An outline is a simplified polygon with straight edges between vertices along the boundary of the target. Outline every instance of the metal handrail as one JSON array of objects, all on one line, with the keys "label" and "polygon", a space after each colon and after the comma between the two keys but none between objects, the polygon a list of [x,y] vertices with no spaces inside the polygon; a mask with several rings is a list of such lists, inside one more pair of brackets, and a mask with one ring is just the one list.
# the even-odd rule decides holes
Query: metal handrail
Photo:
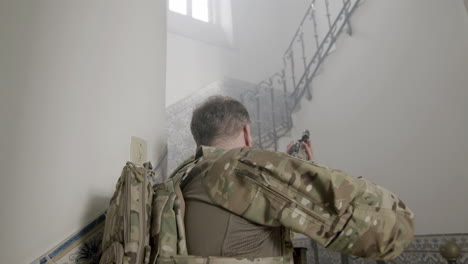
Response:
[{"label": "metal handrail", "polygon": [[[312,0],[303,17],[292,39],[283,55],[283,68],[278,72],[256,85],[255,100],[255,105],[252,109],[257,119],[253,124],[258,127],[253,130],[259,147],[264,148],[268,148],[273,146],[277,150],[277,142],[279,138],[287,134],[292,127],[292,113],[297,110],[298,106],[306,91],[308,91],[306,99],[312,100],[312,95],[310,89],[310,85],[317,72],[341,33],[345,25],[348,25],[348,34],[352,32],[349,19],[361,0],[343,0],[343,4],[337,16],[332,23],[331,16],[330,4],[329,0]],[[316,13],[316,5],[319,1],[324,1],[325,7],[325,17],[328,28],[327,32],[323,38],[320,38]],[[266,109],[265,113],[271,112],[272,123],[271,126],[271,131],[261,127],[263,123],[260,116],[261,112],[262,104],[266,104],[266,99],[272,105],[271,109]],[[316,45],[316,50],[312,57],[308,60],[306,52],[305,40],[307,33],[312,33],[313,40]],[[283,99],[275,97],[274,91],[270,91],[269,96],[259,96],[262,90],[271,89],[283,90]],[[277,119],[279,115],[275,111],[274,104],[283,104],[284,114],[287,118],[281,122]],[[297,74],[297,69],[300,65],[296,63],[295,57],[296,53],[300,55],[300,64],[303,64],[304,68],[302,72]],[[308,32],[304,31],[308,17],[312,20],[313,32]],[[276,89],[273,79],[279,78],[282,87]],[[293,45],[300,41],[300,50],[295,51]],[[283,127],[288,128],[282,133],[278,133],[279,129]],[[244,99],[247,95],[241,95]],[[289,81],[292,85],[288,84]]]},{"label": "metal handrail", "polygon": [[287,51],[291,49],[295,41],[297,36],[298,36],[301,29],[308,15],[313,7],[313,3],[314,4],[316,0],[312,0],[312,1],[308,8],[299,25],[299,26],[296,31],[291,41],[286,50],[285,55],[287,52]]},{"label": "metal handrail", "polygon": [[[333,34],[333,30],[337,25],[337,23],[343,15],[345,21],[338,30],[336,35],[340,34],[345,24],[345,23],[349,21],[349,16],[352,14],[360,0],[356,0],[356,5],[354,5],[350,12],[345,12],[346,8],[346,5],[351,3],[351,0],[346,0],[345,5],[340,12],[330,29],[327,33],[319,48],[312,59],[307,66],[305,72],[302,76],[294,90],[299,89],[299,85],[304,81],[304,78],[307,78],[307,74],[314,61],[318,59],[317,65],[311,75],[312,77],[315,76],[323,61],[329,52],[331,48],[336,41],[336,37],[332,37],[332,39],[329,44],[327,49],[325,52],[325,57],[321,56],[319,59],[320,52],[324,46],[327,42],[326,40]],[[299,97],[300,99],[304,95],[305,87],[301,92]],[[311,79],[305,81],[307,82],[305,86],[306,88]],[[296,101],[293,110],[297,105],[298,101]],[[346,13],[349,15],[344,15]]]}]

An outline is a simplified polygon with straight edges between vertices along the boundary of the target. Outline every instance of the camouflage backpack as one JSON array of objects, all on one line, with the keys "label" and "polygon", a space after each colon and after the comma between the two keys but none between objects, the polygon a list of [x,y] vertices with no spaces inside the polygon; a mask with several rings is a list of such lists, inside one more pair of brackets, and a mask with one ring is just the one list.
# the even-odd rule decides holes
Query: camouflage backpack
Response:
[{"label": "camouflage backpack", "polygon": [[106,214],[105,226],[102,244],[103,254],[99,263],[102,264],[136,264],[149,263],[150,251],[149,240],[149,236],[151,209],[150,211],[153,193],[152,186],[152,177],[154,173],[151,169],[151,163],[146,163],[144,167],[138,166],[131,162],[127,162],[117,183],[115,191]]},{"label": "camouflage backpack", "polygon": [[180,263],[187,264],[197,263],[202,264],[237,264],[241,263],[262,264],[293,264],[293,251],[290,239],[289,231],[284,232],[285,240],[283,247],[284,256],[279,257],[257,258],[253,259],[224,257],[205,257],[190,255],[187,251],[185,236],[185,227],[184,220],[185,204],[180,185],[181,181],[185,178],[192,168],[197,164],[198,160],[190,159],[179,167],[168,180],[160,184],[155,185],[153,189],[154,193],[152,209],[152,213],[151,236],[150,241],[152,249],[151,260],[150,264],[176,264]]}]

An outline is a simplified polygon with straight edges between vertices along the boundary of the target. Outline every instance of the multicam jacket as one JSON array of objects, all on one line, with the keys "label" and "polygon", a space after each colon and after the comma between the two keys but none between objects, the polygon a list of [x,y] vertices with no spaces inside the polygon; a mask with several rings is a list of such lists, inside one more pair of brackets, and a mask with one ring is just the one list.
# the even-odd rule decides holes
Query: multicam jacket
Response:
[{"label": "multicam jacket", "polygon": [[249,147],[226,150],[203,146],[198,149],[195,159],[190,161],[183,178],[188,177],[192,174],[202,175],[202,180],[211,199],[215,203],[229,211],[261,225],[274,226],[283,226],[295,232],[304,234],[330,250],[361,257],[384,260],[397,257],[412,239],[414,234],[413,223],[414,215],[396,195],[389,191],[364,179],[357,179],[344,172],[292,157],[286,154],[250,148]]}]

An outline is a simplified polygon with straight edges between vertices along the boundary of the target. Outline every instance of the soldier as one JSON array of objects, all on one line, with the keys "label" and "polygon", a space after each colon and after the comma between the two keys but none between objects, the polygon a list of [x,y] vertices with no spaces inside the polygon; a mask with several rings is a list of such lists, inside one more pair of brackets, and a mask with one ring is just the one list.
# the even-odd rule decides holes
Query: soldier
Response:
[{"label": "soldier", "polygon": [[194,110],[190,128],[198,148],[195,157],[185,163],[191,166],[180,166],[187,169],[186,176],[182,181],[181,186],[185,202],[185,224],[188,254],[192,255],[255,258],[263,258],[283,256],[287,254],[289,237],[289,230],[302,233],[328,249],[357,256],[376,259],[390,259],[398,256],[413,237],[413,214],[397,196],[381,187],[362,179],[357,179],[343,172],[318,165],[312,162],[313,156],[310,141],[303,146],[307,151],[307,160],[301,160],[282,153],[261,150],[253,148],[249,115],[245,107],[239,102],[229,97],[215,96],[208,99]]}]

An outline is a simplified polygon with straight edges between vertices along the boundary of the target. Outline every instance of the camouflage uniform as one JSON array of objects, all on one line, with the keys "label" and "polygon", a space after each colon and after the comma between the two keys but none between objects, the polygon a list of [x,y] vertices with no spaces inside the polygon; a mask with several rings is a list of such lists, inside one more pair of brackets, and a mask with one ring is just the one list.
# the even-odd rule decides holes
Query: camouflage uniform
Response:
[{"label": "camouflage uniform", "polygon": [[183,178],[190,177],[190,174],[200,175],[210,198],[215,203],[229,211],[255,223],[268,226],[283,226],[295,232],[304,234],[330,250],[361,257],[384,260],[395,258],[413,238],[413,214],[397,196],[386,189],[362,179],[355,178],[341,171],[301,160],[282,153],[273,152],[245,147],[236,149],[226,150],[203,146],[198,149],[195,159],[188,161]]}]

